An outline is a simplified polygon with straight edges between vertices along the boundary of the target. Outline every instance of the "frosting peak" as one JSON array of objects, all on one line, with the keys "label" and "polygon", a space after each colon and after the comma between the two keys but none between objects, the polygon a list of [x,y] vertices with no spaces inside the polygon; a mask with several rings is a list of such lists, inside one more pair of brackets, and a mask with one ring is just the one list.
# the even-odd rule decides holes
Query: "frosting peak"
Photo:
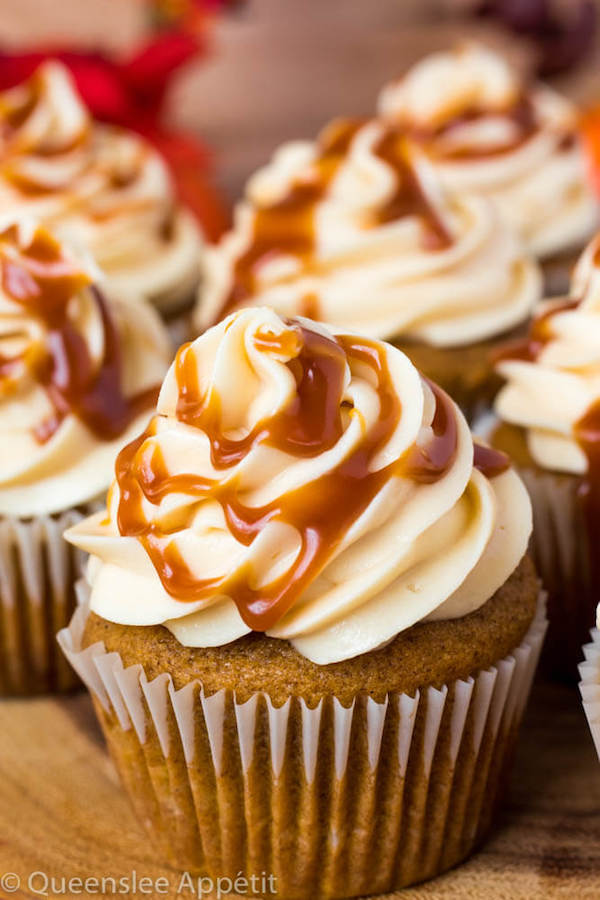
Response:
[{"label": "frosting peak", "polygon": [[161,157],[141,136],[117,127],[95,122],[79,97],[71,75],[61,63],[51,62],[41,65],[27,82],[0,93],[0,205],[14,214],[30,216],[91,251],[119,293],[139,293],[161,302],[192,290],[198,277],[199,235],[191,217],[178,208],[170,175]]},{"label": "frosting peak", "polygon": [[540,293],[539,271],[485,199],[450,195],[442,186],[424,155],[397,126],[381,121],[340,120],[329,126],[315,143],[298,142],[281,147],[270,164],[250,179],[246,199],[237,209],[235,227],[207,257],[206,281],[198,308],[198,324],[201,330],[238,307],[267,304],[283,315],[306,315],[343,330],[357,331],[375,338],[410,337],[440,346],[456,346],[503,333],[525,319]]},{"label": "frosting peak", "polygon": [[153,312],[131,301],[131,315],[125,315],[118,300],[107,301],[93,282],[93,268],[77,259],[46,230],[33,225],[12,222],[0,230],[0,425],[3,434],[0,444],[0,512],[22,515],[61,510],[93,498],[109,481],[110,452],[115,452],[115,442],[124,441],[152,406],[169,359],[169,343]]},{"label": "frosting peak", "polygon": [[67,538],[92,554],[92,608],[107,619],[132,624],[165,624],[183,644],[201,646],[228,643],[253,629],[291,640],[300,652],[322,664],[371,650],[426,616],[459,616],[484,603],[517,565],[526,547],[530,514],[526,493],[504,458],[476,451],[466,422],[454,403],[436,387],[423,380],[404,354],[383,342],[329,331],[305,319],[286,320],[267,308],[240,310],[179,351],[162,387],[155,416],[147,430],[120,453],[109,499],[109,522],[101,514],[70,530]]},{"label": "frosting peak", "polygon": [[379,113],[387,120],[402,128],[423,148],[444,184],[453,190],[480,193],[493,198],[508,223],[518,231],[532,252],[539,256],[547,256],[582,243],[597,225],[598,209],[577,130],[577,114],[574,106],[548,87],[523,81],[504,59],[483,46],[468,43],[452,51],[432,54],[418,63],[402,78],[383,89],[378,102]]},{"label": "frosting peak", "polygon": [[435,129],[447,125],[450,120],[485,110],[503,112],[515,106],[521,98],[522,89],[516,74],[504,59],[481,45],[473,43],[465,43],[451,52],[446,51],[432,54],[415,65],[402,80],[386,86],[380,94],[378,109],[383,116],[390,117],[410,127],[421,127],[425,129]]}]

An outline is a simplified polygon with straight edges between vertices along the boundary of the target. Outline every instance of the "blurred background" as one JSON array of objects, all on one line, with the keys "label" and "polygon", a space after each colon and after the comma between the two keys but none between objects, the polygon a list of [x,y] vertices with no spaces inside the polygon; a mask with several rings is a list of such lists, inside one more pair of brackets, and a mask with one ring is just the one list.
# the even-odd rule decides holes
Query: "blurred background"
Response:
[{"label": "blurred background", "polygon": [[[494,0],[488,3],[469,0],[258,0],[243,0],[222,6],[216,1],[202,4],[207,14],[200,53],[186,62],[169,82],[165,110],[169,125],[194,132],[212,149],[215,179],[230,201],[238,195],[248,174],[265,160],[283,139],[313,136],[322,124],[334,115],[369,113],[381,84],[401,73],[424,53],[469,38],[478,38],[503,51],[521,68],[540,73],[585,106],[600,101],[599,39],[596,22],[599,4],[591,0]],[[150,5],[144,0],[2,0],[0,7],[0,49],[9,53],[37,46],[68,46],[123,56],[147,38]],[[174,16],[195,0],[165,0],[155,5]]]}]

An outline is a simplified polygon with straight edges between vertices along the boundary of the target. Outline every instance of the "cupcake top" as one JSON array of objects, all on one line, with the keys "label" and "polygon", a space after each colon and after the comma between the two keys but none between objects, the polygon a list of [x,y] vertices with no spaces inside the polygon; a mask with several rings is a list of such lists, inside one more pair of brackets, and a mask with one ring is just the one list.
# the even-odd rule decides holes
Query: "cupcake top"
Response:
[{"label": "cupcake top", "polygon": [[447,195],[426,160],[395,126],[379,121],[337,120],[327,127],[316,141],[284,144],[267,167],[256,173],[248,184],[245,200],[237,207],[234,228],[208,256],[206,277],[198,308],[197,322],[201,330],[239,306],[266,304],[284,315],[307,315],[336,327],[383,339],[403,336],[447,348],[499,335],[526,319],[541,290],[538,269],[506,227],[499,222],[493,205],[483,197]]},{"label": "cupcake top", "polygon": [[518,229],[532,252],[539,256],[548,256],[582,243],[594,229],[598,218],[598,206],[594,196],[579,135],[576,110],[567,100],[543,85],[525,83],[501,56],[478,44],[466,44],[452,51],[435,53],[419,62],[400,80],[385,87],[379,98],[378,108],[381,115],[406,131],[424,149],[445,184],[458,191],[477,191],[493,197],[508,222]]},{"label": "cupcake top", "polygon": [[191,215],[178,207],[168,169],[159,154],[141,136],[120,128],[95,122],[83,104],[68,70],[56,61],[41,65],[27,82],[0,94],[0,206],[16,214],[31,216],[53,228],[54,232],[88,248],[120,294],[138,293],[166,308],[194,290],[199,274],[200,235]]},{"label": "cupcake top", "polygon": [[386,343],[341,332],[333,333],[307,319],[282,319],[270,308],[254,308],[237,312],[179,351],[161,389],[156,414],[146,431],[120,453],[106,512],[93,516],[66,532],[68,540],[90,553],[91,609],[105,619],[127,625],[164,625],[186,646],[222,646],[254,630],[289,640],[299,652],[319,665],[347,659],[381,646],[424,618],[459,618],[483,605],[513,572],[526,550],[532,515],[526,491],[503,454],[475,444],[462,413],[438,387],[424,380],[404,354]]},{"label": "cupcake top", "polygon": [[14,222],[0,228],[0,488],[0,515],[28,516],[56,513],[95,499],[110,483],[116,451],[143,428],[149,417],[171,357],[169,339],[155,312],[143,301],[107,299],[93,281],[93,269],[76,258],[44,228]]},{"label": "cupcake top", "polygon": [[575,474],[594,474],[600,487],[600,460],[597,449],[600,438],[600,234],[588,246],[580,259],[573,275],[571,297],[544,301],[533,321],[527,340],[506,350],[497,368],[506,381],[496,400],[495,409],[501,420],[524,428],[530,454],[536,464],[546,469]]}]

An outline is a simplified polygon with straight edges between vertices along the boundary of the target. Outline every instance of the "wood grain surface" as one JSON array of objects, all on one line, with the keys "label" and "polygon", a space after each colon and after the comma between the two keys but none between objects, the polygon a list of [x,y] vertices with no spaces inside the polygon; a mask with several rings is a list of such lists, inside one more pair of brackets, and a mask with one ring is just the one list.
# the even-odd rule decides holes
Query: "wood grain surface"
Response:
[{"label": "wood grain surface", "polygon": [[[528,51],[508,36],[441,20],[437,4],[410,0],[381,0],[377,7],[357,0],[248,0],[244,12],[221,23],[215,36],[215,55],[186,73],[172,96],[173,119],[207,137],[215,148],[219,181],[232,199],[238,196],[245,178],[284,138],[313,135],[321,123],[340,112],[359,113],[371,108],[379,85],[425,52],[468,36],[484,36],[526,60]],[[181,875],[161,866],[120,789],[86,694],[66,698],[0,702],[0,876],[11,873],[19,877],[0,887],[0,899],[37,897],[45,881],[38,875],[28,887],[30,873],[41,872],[57,881],[47,887],[50,898],[82,896],[64,886],[62,879],[98,877],[167,879],[167,893],[130,891],[129,896],[172,897],[193,895],[177,892]],[[576,691],[540,684],[533,694],[516,763],[512,791],[494,835],[485,848],[465,865],[428,884],[402,892],[401,899],[460,900],[583,900],[600,897],[600,769]],[[4,0],[0,3],[0,38],[13,44],[63,37],[115,47],[131,44],[139,30],[139,0]],[[584,102],[600,96],[597,55],[587,66],[559,82],[560,87]],[[114,26],[119,7],[119,29]]]},{"label": "wood grain surface", "polygon": [[[189,891],[177,894],[181,874],[160,865],[120,789],[113,767],[108,757],[87,694],[67,698],[0,702],[0,876],[9,872],[19,876],[22,886],[12,893],[0,887],[1,900],[39,896],[45,880],[37,875],[28,887],[29,874],[40,871],[59,880],[48,886],[49,897],[79,897],[77,883],[73,891],[63,887],[62,879],[96,877],[133,878],[167,879],[159,884],[159,891],[142,894],[139,888],[135,896],[193,897]],[[536,688],[528,712],[514,774],[512,790],[493,837],[483,849],[466,864],[432,882],[396,895],[403,900],[537,900],[543,898],[568,898],[574,900],[600,897],[600,769],[576,691],[561,687],[541,685]]]}]

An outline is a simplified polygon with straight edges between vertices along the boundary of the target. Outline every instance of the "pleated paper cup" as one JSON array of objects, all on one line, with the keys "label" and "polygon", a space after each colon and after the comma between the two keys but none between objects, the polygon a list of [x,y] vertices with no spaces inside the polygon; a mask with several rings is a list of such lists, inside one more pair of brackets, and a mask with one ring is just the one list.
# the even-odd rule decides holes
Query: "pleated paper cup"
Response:
[{"label": "pleated paper cup", "polygon": [[[581,647],[587,640],[594,621],[600,586],[596,585],[592,576],[588,530],[583,502],[580,494],[581,480],[579,476],[566,473],[556,473],[533,465],[523,465],[513,459],[514,465],[526,486],[531,499],[533,512],[533,529],[529,549],[542,584],[547,593],[549,626],[542,656],[542,667],[548,675],[574,684],[578,681],[577,666],[581,659]],[[473,427],[474,433],[495,444],[493,436],[500,422],[493,413],[479,418]]]},{"label": "pleated paper cup", "polygon": [[543,656],[543,668],[553,675],[575,683],[577,679],[577,666],[581,658],[581,648],[594,624],[596,607],[599,601],[597,586],[592,578],[588,530],[580,493],[580,479],[576,476],[557,474],[540,469],[520,468],[519,473],[529,492],[532,502],[534,522],[530,548],[538,573],[548,594],[549,629]]},{"label": "pleated paper cup", "polygon": [[595,627],[591,632],[592,641],[583,647],[582,652],[585,661],[579,664],[580,682],[579,687],[582,698],[583,706],[598,755],[600,760],[600,631]]},{"label": "pleated paper cup", "polygon": [[58,639],[65,654],[90,691],[110,749],[137,816],[151,835],[161,856],[171,865],[215,878],[272,875],[277,895],[291,900],[350,897],[389,891],[435,876],[465,858],[484,839],[502,789],[545,632],[545,599],[540,595],[536,616],[521,644],[490,668],[439,688],[427,687],[413,695],[392,693],[381,703],[361,694],[346,708],[333,696],[325,696],[314,709],[294,695],[278,708],[261,692],[241,704],[230,690],[207,695],[198,681],[176,690],[167,672],[149,682],[140,664],[125,668],[118,652],[107,653],[102,642],[81,649],[88,609],[83,603]]},{"label": "pleated paper cup", "polygon": [[26,520],[0,516],[0,697],[66,691],[78,685],[78,680],[56,645],[56,632],[68,624],[76,604],[75,584],[81,575],[81,553],[64,541],[63,531],[81,519],[82,512],[70,511],[59,515],[37,517]]}]

